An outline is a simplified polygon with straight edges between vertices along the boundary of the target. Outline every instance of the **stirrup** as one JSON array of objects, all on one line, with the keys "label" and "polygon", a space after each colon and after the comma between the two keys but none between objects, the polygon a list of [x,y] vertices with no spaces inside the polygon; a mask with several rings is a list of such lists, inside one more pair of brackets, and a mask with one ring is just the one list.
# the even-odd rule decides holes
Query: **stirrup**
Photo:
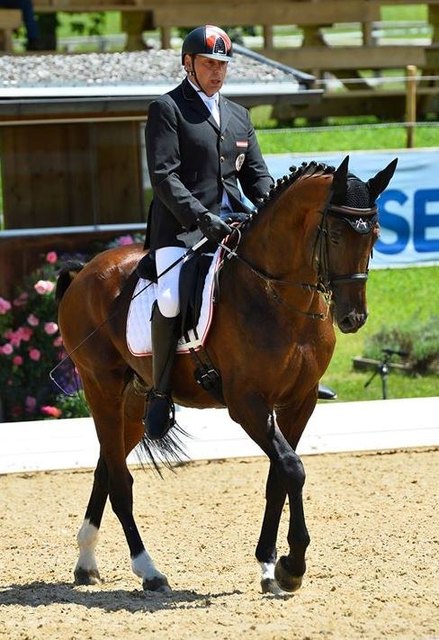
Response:
[{"label": "stirrup", "polygon": [[158,440],[164,437],[175,424],[175,404],[170,396],[153,388],[147,396],[147,406],[145,415],[142,420],[147,437],[152,440]]}]

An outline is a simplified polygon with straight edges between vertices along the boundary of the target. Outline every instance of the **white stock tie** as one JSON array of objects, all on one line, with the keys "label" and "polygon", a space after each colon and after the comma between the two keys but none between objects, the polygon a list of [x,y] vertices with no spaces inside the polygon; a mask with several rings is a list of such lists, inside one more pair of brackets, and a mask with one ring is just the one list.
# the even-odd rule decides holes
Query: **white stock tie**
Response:
[{"label": "white stock tie", "polygon": [[216,97],[208,99],[208,106],[213,117],[218,125],[219,127],[220,125],[220,115],[218,101]]}]

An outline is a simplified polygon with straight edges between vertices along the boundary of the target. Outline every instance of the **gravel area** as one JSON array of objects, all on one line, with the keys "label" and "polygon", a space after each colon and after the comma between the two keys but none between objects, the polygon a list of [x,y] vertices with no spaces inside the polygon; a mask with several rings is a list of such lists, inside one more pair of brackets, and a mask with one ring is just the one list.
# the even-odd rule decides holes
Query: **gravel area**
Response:
[{"label": "gravel area", "polygon": [[[183,76],[179,52],[172,50],[152,50],[136,52],[67,54],[53,54],[14,56],[8,55],[0,56],[0,87],[55,87],[107,85],[119,86],[179,83]],[[227,78],[228,83],[256,82],[260,83],[281,82],[297,83],[293,75],[269,62],[263,62],[241,53],[235,53],[234,58],[230,65]]]}]

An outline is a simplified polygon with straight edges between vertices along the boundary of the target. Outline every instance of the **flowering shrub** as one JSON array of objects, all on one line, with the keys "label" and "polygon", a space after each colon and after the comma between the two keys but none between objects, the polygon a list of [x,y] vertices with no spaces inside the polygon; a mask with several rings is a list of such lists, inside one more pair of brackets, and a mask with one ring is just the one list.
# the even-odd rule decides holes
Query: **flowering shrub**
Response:
[{"label": "flowering shrub", "polygon": [[56,392],[49,380],[48,373],[63,355],[62,342],[55,319],[57,315],[54,296],[57,256],[53,251],[46,255],[44,266],[26,280],[22,289],[11,302],[0,297],[0,380],[4,414],[3,419],[9,420],[26,419],[37,417],[59,417],[61,412],[55,405]]},{"label": "flowering shrub", "polygon": [[[11,301],[0,297],[0,395],[2,402],[3,416],[0,412],[0,421],[32,420],[46,418],[79,417],[88,415],[88,409],[82,393],[75,393],[73,397],[65,396],[49,377],[50,371],[66,357],[57,323],[57,312],[55,298],[56,277],[63,263],[73,256],[61,256],[60,260],[56,252],[50,251],[46,255],[42,266],[25,279],[15,298]],[[65,367],[59,367],[59,374],[65,386],[72,388],[72,379],[73,367],[68,359]],[[130,236],[123,236],[105,247],[131,244],[135,240]]]}]

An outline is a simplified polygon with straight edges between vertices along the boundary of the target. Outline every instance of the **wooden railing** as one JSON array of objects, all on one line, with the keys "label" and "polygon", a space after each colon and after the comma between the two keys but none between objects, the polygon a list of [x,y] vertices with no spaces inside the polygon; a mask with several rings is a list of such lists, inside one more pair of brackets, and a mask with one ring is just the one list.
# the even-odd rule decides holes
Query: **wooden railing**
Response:
[{"label": "wooden railing", "polygon": [[[415,64],[418,68],[439,67],[439,0],[428,1],[429,18],[433,28],[432,46],[400,45],[379,46],[374,43],[372,35],[372,24],[380,19],[382,5],[406,5],[405,0],[269,0],[244,0],[238,4],[235,0],[223,0],[219,2],[203,0],[114,0],[33,0],[36,13],[115,11],[122,12],[122,29],[127,33],[127,50],[135,50],[144,48],[142,32],[159,28],[162,48],[168,48],[171,43],[171,31],[173,27],[189,27],[205,23],[224,25],[261,25],[263,30],[263,43],[259,53],[290,66],[312,72],[356,69],[404,68],[410,64]],[[328,46],[320,29],[334,24],[358,23],[362,30],[362,46]],[[277,25],[295,25],[303,31],[303,41],[300,47],[278,47],[274,46],[273,27]],[[11,32],[21,24],[21,19],[15,10],[0,10],[0,33],[3,33],[4,49],[11,49]],[[410,0],[410,4],[427,4],[421,0]]]},{"label": "wooden railing", "polygon": [[[439,0],[432,0],[426,3],[421,0],[410,0],[410,4],[428,4],[430,21],[433,27],[434,35],[432,46],[427,47],[406,44],[381,46],[374,44],[372,26],[380,19],[382,6],[407,4],[406,0],[269,0],[244,0],[238,3],[234,0],[223,0],[219,2],[200,0],[93,0],[34,0],[35,10],[40,13],[65,12],[119,11],[122,15],[122,28],[127,34],[127,50],[135,50],[144,48],[142,33],[147,30],[159,29],[163,49],[171,46],[171,31],[173,27],[190,27],[205,23],[224,25],[261,25],[263,32],[263,45],[258,51],[264,55],[293,67],[317,74],[322,71],[335,71],[388,68],[403,68],[414,63],[418,68],[439,67],[438,57],[439,27]],[[322,34],[321,28],[344,23],[359,23],[362,31],[362,46],[328,46]],[[272,27],[278,25],[296,25],[304,33],[301,47],[275,47]]]},{"label": "wooden railing", "polygon": [[22,20],[21,11],[13,9],[0,9],[0,50],[9,52],[12,51],[12,37],[13,31],[21,26]]}]

